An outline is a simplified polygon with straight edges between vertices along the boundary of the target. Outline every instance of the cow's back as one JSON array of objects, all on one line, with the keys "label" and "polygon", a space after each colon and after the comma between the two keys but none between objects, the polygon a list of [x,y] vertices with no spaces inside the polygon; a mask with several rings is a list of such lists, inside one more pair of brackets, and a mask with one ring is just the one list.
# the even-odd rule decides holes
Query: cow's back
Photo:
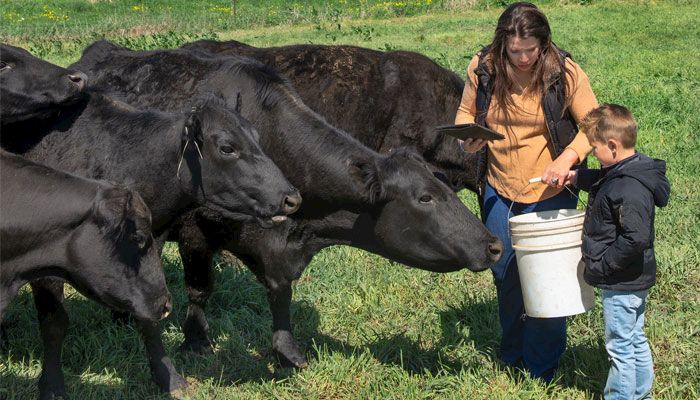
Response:
[{"label": "cow's back", "polygon": [[443,170],[456,188],[467,187],[475,189],[474,169],[476,158],[459,151],[454,139],[437,134],[435,127],[453,123],[464,87],[464,81],[453,72],[441,67],[427,57],[418,53],[405,51],[384,52],[355,46],[298,45],[264,48],[257,48],[238,42],[197,41],[183,47],[191,50],[221,55],[242,55],[254,58],[276,68],[291,81],[302,99],[308,106],[326,118],[329,123],[350,133],[368,147],[385,154],[404,146],[413,147],[438,169]]}]

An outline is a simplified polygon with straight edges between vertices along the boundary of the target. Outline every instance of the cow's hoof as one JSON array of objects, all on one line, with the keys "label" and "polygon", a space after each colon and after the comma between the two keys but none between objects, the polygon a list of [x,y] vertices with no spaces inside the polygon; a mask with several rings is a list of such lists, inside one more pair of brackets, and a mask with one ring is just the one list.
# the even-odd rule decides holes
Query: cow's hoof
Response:
[{"label": "cow's hoof", "polygon": [[281,367],[284,368],[293,368],[302,369],[307,367],[308,363],[304,355],[298,354],[284,354],[278,351],[275,351],[275,354]]},{"label": "cow's hoof", "polygon": [[58,389],[54,390],[40,390],[39,400],[67,400],[68,398],[65,392],[66,391],[61,389]]},{"label": "cow's hoof", "polygon": [[288,331],[278,331],[273,334],[273,349],[275,354],[279,361],[280,365],[284,368],[298,368],[300,369],[308,367],[308,361],[301,351],[298,345],[292,336]]},{"label": "cow's hoof", "polygon": [[175,374],[171,377],[170,392],[182,391],[187,389],[188,385],[187,381],[180,375],[179,374]]},{"label": "cow's hoof", "polygon": [[50,367],[48,370],[43,370],[38,382],[39,394],[39,400],[48,400],[67,399],[63,374],[60,370],[53,374]]},{"label": "cow's hoof", "polygon": [[163,393],[171,393],[169,394],[177,393],[186,389],[188,385],[184,378],[172,369],[165,369],[165,368],[156,373],[152,372],[152,377],[153,381]]},{"label": "cow's hoof", "polygon": [[186,340],[179,346],[179,351],[203,356],[210,355],[214,353],[213,346],[210,341],[206,340]]}]

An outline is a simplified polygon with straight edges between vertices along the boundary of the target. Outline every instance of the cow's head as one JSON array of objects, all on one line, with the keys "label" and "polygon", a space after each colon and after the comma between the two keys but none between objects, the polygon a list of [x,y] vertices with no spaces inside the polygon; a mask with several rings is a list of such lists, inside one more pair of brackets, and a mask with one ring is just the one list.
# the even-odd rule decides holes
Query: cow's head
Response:
[{"label": "cow's head", "polygon": [[178,171],[178,177],[184,183],[204,206],[220,212],[228,218],[236,220],[248,220],[254,217],[262,226],[267,227],[276,222],[284,221],[288,215],[298,210],[302,200],[300,194],[288,181],[271,159],[264,153],[257,140],[258,134],[249,122],[239,115],[240,103],[231,107],[218,98],[210,97],[199,102],[189,114],[183,130],[182,146],[183,162],[187,167],[178,168],[188,172]]},{"label": "cow's head", "polygon": [[34,118],[43,118],[55,112],[63,106],[71,103],[79,98],[87,83],[87,77],[84,73],[65,69],[42,60],[33,56],[26,50],[0,43],[0,118],[4,124]]},{"label": "cow's head", "polygon": [[154,244],[151,229],[151,213],[138,193],[124,188],[104,184],[98,189],[90,216],[80,229],[74,231],[68,250],[71,281],[81,292],[99,302],[119,311],[131,313],[139,319],[158,320],[166,317],[171,310],[171,298],[166,285],[163,269],[160,260],[160,251]]},{"label": "cow's head", "polygon": [[467,268],[473,271],[480,271],[490,267],[501,257],[502,245],[445,184],[436,179],[420,156],[405,149],[400,149],[377,162],[353,162],[352,167],[356,176],[363,185],[367,200],[377,205],[373,213],[362,216],[360,222],[364,227],[363,231],[372,232],[372,240],[360,245],[368,250],[413,267],[439,272],[446,272]]}]

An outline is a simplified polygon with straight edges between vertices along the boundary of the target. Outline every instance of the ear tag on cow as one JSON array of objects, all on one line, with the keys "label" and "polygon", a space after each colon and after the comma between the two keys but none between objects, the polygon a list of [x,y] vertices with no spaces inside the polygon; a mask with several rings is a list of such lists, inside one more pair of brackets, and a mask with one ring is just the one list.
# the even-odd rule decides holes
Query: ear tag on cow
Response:
[{"label": "ear tag on cow", "polygon": [[202,154],[199,146],[196,140],[193,140],[193,142],[196,148],[199,155],[200,159],[203,159],[203,155]]},{"label": "ear tag on cow", "polygon": [[[190,141],[188,130],[188,126],[185,126],[185,134],[187,138],[187,140],[183,148],[183,149],[180,160],[179,159],[176,175],[179,180],[179,173],[181,168],[182,160],[183,162],[185,152]],[[202,154],[199,146],[196,140],[192,140],[196,148],[199,155],[200,159],[204,159]]]},{"label": "ear tag on cow", "polygon": [[[187,147],[189,143],[189,138],[188,138],[183,148],[183,149],[180,160],[179,159],[176,175],[179,181],[179,178],[180,180],[179,174],[182,162],[183,161],[185,152]],[[185,128],[186,130],[188,129],[186,128]]]}]

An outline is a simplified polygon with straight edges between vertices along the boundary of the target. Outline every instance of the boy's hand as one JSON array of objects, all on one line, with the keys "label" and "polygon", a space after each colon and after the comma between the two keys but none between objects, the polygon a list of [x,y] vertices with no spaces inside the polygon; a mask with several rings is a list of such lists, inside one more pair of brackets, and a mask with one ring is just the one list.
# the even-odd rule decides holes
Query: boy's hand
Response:
[{"label": "boy's hand", "polygon": [[570,170],[564,182],[564,185],[575,185],[575,183],[577,176],[577,171],[575,170]]}]

